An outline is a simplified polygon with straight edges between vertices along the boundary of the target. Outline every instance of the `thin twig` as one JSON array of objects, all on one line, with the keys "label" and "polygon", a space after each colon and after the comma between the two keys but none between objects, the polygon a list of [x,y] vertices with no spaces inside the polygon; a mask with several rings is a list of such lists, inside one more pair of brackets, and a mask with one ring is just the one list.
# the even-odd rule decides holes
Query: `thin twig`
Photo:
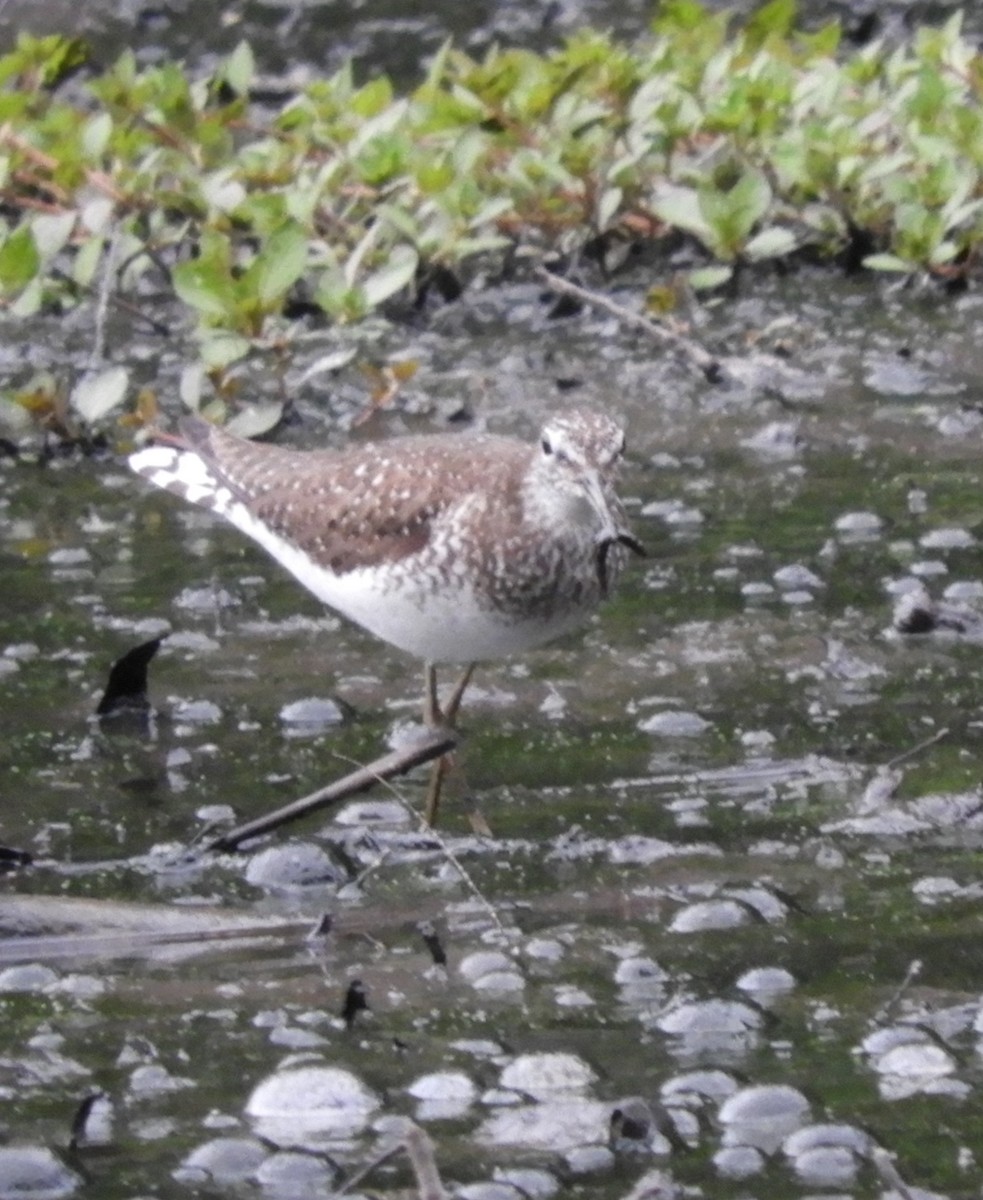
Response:
[{"label": "thin twig", "polygon": [[893,768],[911,759],[942,740],[950,734],[950,728],[943,728],[911,748],[894,757],[885,764],[886,768]]},{"label": "thin twig", "polygon": [[[508,937],[509,933],[491,902],[483,894],[460,860],[440,833],[422,817],[392,783],[389,779],[380,777],[378,782],[387,789],[427,836],[436,842],[442,854],[457,872],[464,883],[485,910],[492,922],[503,936]],[[357,882],[362,882],[369,874],[380,866],[386,855],[384,854],[379,861],[373,864],[359,875]]]},{"label": "thin twig", "polygon": [[920,976],[923,966],[922,960],[914,959],[910,963],[903,979],[895,991],[885,1002],[874,1016],[874,1021],[879,1024],[883,1024],[887,1019],[889,1015],[914,981]]},{"label": "thin twig", "polygon": [[559,276],[542,267],[536,267],[535,274],[553,290],[571,296],[592,307],[601,309],[611,314],[623,323],[639,329],[664,345],[668,345],[679,352],[711,382],[718,382],[722,376],[722,364],[695,340],[652,320],[643,314],[620,305],[609,297],[589,290]]},{"label": "thin twig", "polygon": [[444,731],[432,735],[430,739],[390,753],[336,781],[275,811],[240,825],[204,843],[203,849],[213,851],[234,851],[241,842],[268,832],[344,800],[394,776],[403,774],[417,766],[450,752],[456,745],[456,737]]},{"label": "thin twig", "polygon": [[394,1140],[384,1145],[370,1162],[345,1181],[334,1195],[341,1196],[347,1193],[377,1167],[401,1151],[405,1151],[413,1168],[420,1200],[449,1200],[449,1195],[442,1182],[436,1163],[433,1144],[428,1135],[417,1125],[407,1118],[403,1118]]},{"label": "thin twig", "polygon": [[114,225],[104,257],[94,316],[94,333],[88,368],[91,372],[96,371],[105,359],[106,341],[106,322],[115,276],[115,265],[119,244],[118,226]]},{"label": "thin twig", "polygon": [[871,1152],[870,1157],[874,1166],[884,1183],[897,1191],[902,1200],[915,1200],[913,1193],[899,1174],[890,1155],[884,1148],[877,1146]]}]

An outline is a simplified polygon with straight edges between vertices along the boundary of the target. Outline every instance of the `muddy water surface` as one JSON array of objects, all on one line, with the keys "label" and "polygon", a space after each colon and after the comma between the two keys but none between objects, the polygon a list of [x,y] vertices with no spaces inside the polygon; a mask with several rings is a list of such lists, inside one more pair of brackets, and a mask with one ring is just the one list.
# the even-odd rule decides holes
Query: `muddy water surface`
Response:
[{"label": "muddy water surface", "polygon": [[[38,465],[5,462],[0,527],[1,840],[35,857],[0,883],[0,1135],[8,1150],[43,1156],[29,1196],[328,1196],[332,1180],[366,1162],[394,1116],[414,1116],[434,1139],[439,1169],[468,1197],[669,1195],[674,1184],[707,1196],[880,1195],[890,1187],[889,1151],[914,1194],[980,1194],[980,842],[978,641],[964,634],[901,636],[890,631],[896,597],[920,580],[933,598],[982,608],[978,301],[895,296],[819,274],[770,283],[703,316],[700,338],[749,364],[750,386],[713,387],[604,317],[552,320],[537,288],[471,295],[422,330],[379,326],[364,357],[413,356],[421,368],[393,409],[350,432],[367,387],[355,366],[297,391],[298,420],[280,435],[302,445],[471,423],[529,436],[555,406],[582,401],[622,411],[632,430],[625,486],[636,531],[651,550],[587,632],[517,661],[483,668],[465,710],[462,768],[495,838],[472,835],[460,786],[447,803],[442,844],[422,832],[401,807],[420,808],[423,779],[412,778],[227,857],[195,853],[194,841],[213,820],[257,816],[376,756],[417,719],[419,667],[329,615],[232,530],[141,485],[114,454]],[[93,719],[110,662],[161,631],[170,633],[151,669],[152,717],[146,726]],[[181,347],[119,343],[166,398],[183,361]],[[112,1133],[93,1127],[67,1150],[76,1105],[97,1091],[112,1103]],[[306,1124],[258,1089],[269,1078],[314,1104],[323,1084],[325,1110]],[[380,1195],[411,1184],[399,1158],[359,1186]],[[343,999],[358,978],[371,1007],[344,1027]],[[0,1196],[29,1168],[0,1150]],[[291,720],[292,703],[318,699],[321,726]],[[58,341],[35,335],[30,358],[58,362]],[[889,778],[877,768],[936,737]],[[332,933],[306,936],[322,912],[334,916]],[[23,349],[6,349],[12,379]]]}]

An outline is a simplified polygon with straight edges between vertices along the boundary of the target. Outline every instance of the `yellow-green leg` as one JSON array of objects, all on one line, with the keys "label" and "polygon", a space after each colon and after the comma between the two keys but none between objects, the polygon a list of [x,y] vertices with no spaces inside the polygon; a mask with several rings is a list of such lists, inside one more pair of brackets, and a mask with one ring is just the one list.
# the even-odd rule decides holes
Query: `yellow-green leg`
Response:
[{"label": "yellow-green leg", "polygon": [[[425,674],[424,707],[424,722],[431,729],[454,729],[461,704],[475,667],[474,662],[468,666],[454,688],[445,706],[441,708],[437,692],[436,668],[432,663],[427,663]],[[441,795],[445,778],[453,766],[452,755],[443,755],[432,764],[425,802],[424,819],[428,825],[435,826],[438,818]]]}]

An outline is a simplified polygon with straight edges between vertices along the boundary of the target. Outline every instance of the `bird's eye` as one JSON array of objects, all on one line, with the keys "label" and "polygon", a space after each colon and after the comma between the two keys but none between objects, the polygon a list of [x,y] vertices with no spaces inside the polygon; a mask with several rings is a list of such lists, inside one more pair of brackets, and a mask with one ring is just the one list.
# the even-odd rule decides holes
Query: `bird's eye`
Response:
[{"label": "bird's eye", "polygon": [[541,442],[541,446],[544,456],[550,456],[553,452],[553,448],[551,443],[548,438],[544,437]]},{"label": "bird's eye", "polygon": [[626,437],[623,435],[618,449],[616,453],[617,458],[623,457],[626,452]]}]

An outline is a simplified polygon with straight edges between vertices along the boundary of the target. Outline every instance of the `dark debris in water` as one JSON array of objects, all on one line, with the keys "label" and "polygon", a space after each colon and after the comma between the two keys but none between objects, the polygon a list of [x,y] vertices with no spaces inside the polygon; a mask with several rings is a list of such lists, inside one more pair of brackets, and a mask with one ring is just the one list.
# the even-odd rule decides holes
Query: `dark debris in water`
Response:
[{"label": "dark debris in water", "polygon": [[148,694],[148,671],[150,663],[157,653],[164,639],[163,635],[147,641],[131,649],[114,662],[110,670],[106,688],[96,709],[97,716],[103,718],[124,712],[142,714],[150,709]]},{"label": "dark debris in water", "polygon": [[0,873],[30,865],[34,858],[29,852],[11,847],[0,845]]},{"label": "dark debris in water", "polygon": [[350,982],[346,991],[341,1012],[341,1018],[346,1028],[351,1029],[354,1024],[359,1013],[371,1011],[368,1000],[367,989],[361,980],[356,979]]}]

